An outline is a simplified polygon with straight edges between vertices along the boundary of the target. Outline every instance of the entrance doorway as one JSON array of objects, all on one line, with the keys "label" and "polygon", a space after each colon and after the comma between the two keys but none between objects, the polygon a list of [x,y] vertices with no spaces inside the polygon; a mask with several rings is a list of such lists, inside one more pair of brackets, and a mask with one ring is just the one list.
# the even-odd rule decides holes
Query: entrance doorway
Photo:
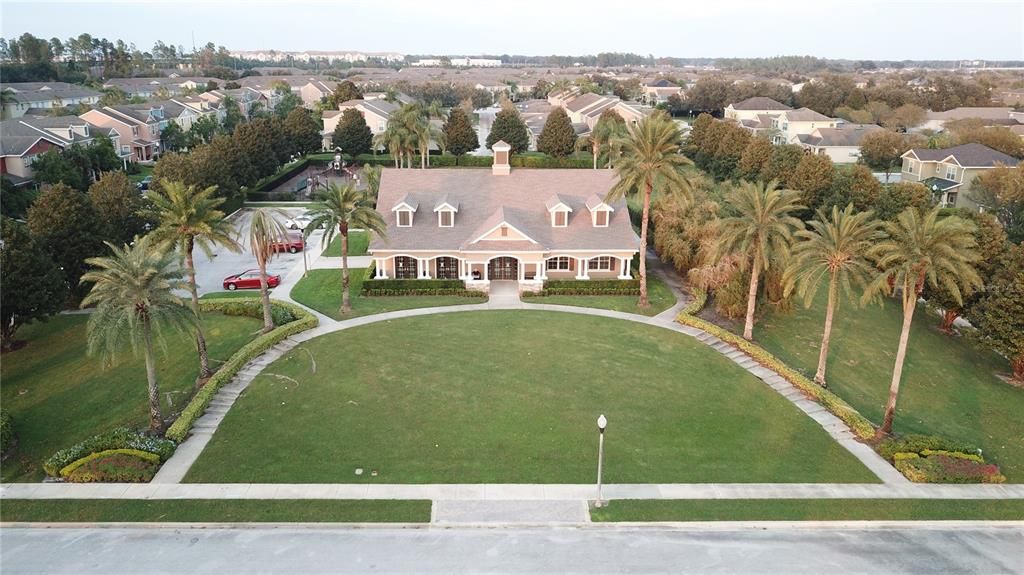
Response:
[{"label": "entrance doorway", "polygon": [[493,259],[489,262],[488,276],[487,280],[518,280],[519,276],[518,266],[519,262],[516,258],[504,256]]}]

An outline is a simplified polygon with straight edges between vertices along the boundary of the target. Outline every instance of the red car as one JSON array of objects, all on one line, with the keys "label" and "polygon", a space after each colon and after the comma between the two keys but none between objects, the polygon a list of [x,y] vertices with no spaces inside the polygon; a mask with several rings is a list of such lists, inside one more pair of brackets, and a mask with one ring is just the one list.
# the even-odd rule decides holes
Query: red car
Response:
[{"label": "red car", "polygon": [[287,242],[276,242],[272,244],[273,252],[286,252],[294,254],[304,250],[304,241],[301,234],[289,234]]},{"label": "red car", "polygon": [[[254,270],[248,270],[244,272],[227,277],[223,281],[223,288],[227,290],[233,291],[237,289],[260,289],[260,274],[258,269]],[[280,275],[267,275],[267,282],[268,288],[276,288],[280,283],[281,279]]]}]

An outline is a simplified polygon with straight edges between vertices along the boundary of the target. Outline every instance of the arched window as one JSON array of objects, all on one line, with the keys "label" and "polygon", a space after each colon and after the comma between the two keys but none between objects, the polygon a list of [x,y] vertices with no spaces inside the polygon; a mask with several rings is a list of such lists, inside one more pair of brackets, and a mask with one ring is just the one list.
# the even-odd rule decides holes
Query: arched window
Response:
[{"label": "arched window", "polygon": [[396,279],[417,279],[417,260],[414,258],[406,256],[397,256],[394,258],[395,270],[395,275]]},{"label": "arched window", "polygon": [[448,257],[439,257],[435,259],[436,265],[436,279],[459,279],[459,262],[456,258]]}]

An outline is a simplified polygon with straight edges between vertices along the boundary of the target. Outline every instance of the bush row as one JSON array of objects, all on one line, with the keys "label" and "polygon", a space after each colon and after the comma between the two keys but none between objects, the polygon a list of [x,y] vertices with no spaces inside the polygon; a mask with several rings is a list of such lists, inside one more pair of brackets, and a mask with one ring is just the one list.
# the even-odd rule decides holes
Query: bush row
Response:
[{"label": "bush row", "polygon": [[480,297],[482,294],[478,291],[469,290],[464,288],[438,288],[436,289],[378,289],[362,290],[361,295],[368,297],[395,296],[408,296],[412,295],[421,296],[449,296]]},{"label": "bush row", "polygon": [[256,192],[250,191],[246,193],[246,201],[251,202],[289,202],[298,200],[294,192]]},{"label": "bush row", "polygon": [[981,455],[981,450],[975,446],[964,442],[951,440],[935,436],[916,434],[886,438],[876,446],[876,450],[882,457],[891,462],[895,460],[896,453],[913,453],[927,455],[934,453],[946,453],[955,452],[969,454]]},{"label": "bush row", "polygon": [[950,483],[957,484],[980,483],[1003,483],[1007,480],[1000,472],[998,466],[979,462],[973,459],[942,454],[937,454],[923,457],[916,453],[896,453],[895,468],[911,481],[917,483]]},{"label": "bush row", "polygon": [[265,177],[256,182],[249,193],[257,192],[267,192],[279,186],[302,171],[305,170],[310,162],[310,157],[305,157],[293,163],[287,164],[273,174]]},{"label": "bush row", "polygon": [[[289,336],[318,326],[318,319],[299,306],[287,302],[273,301],[272,306],[286,310],[294,320],[277,327],[270,332],[259,336],[235,352],[217,371],[195,395],[166,433],[167,438],[179,443],[185,439],[194,423],[203,413],[221,387],[231,381],[235,374],[247,363]],[[251,300],[258,304],[260,300],[232,299],[200,300],[201,311],[221,311],[225,309],[252,309],[245,306],[237,307],[233,304],[246,303]]]},{"label": "bush row", "polygon": [[556,289],[560,290],[573,289],[595,289],[599,290],[606,289],[610,290],[633,289],[639,290],[640,284],[639,279],[617,280],[618,279],[602,280],[597,279],[587,280],[552,279],[546,281],[544,285],[545,289]]},{"label": "bush row", "polygon": [[706,304],[708,295],[706,290],[691,285],[690,292],[693,300],[682,309],[680,313],[683,314],[693,316],[700,312]]},{"label": "bush row", "polygon": [[92,453],[69,464],[59,471],[60,476],[66,478],[72,474],[79,468],[89,462],[110,455],[116,454],[132,456],[138,458],[158,464],[161,462],[159,455],[145,451],[133,449],[110,449]]},{"label": "bush row", "polygon": [[[530,168],[593,169],[592,158],[572,157],[556,158],[545,154],[532,153],[528,154],[513,154],[510,160],[511,167]],[[429,159],[430,167],[491,167],[493,163],[493,156],[476,156],[468,155],[456,156],[448,154],[438,155],[430,154]],[[394,166],[394,157],[389,154],[363,154],[354,158],[354,163],[361,165],[367,165]],[[412,158],[412,166],[417,169],[420,165],[420,156],[415,154]]]},{"label": "bush row", "polygon": [[681,313],[676,318],[677,322],[702,330],[736,347],[765,367],[774,371],[846,423],[857,436],[865,440],[873,437],[875,433],[874,425],[850,405],[833,393],[818,385],[787,365],[759,346],[721,327],[694,316]]},{"label": "bush row", "polygon": [[[68,475],[66,479],[71,482],[78,483],[110,482],[123,483],[147,483],[152,480],[160,466],[160,461],[126,452],[111,452],[107,451],[88,460]],[[140,454],[149,455],[143,452],[136,452]]]},{"label": "bush row", "polygon": [[[249,298],[237,298],[207,299],[201,301],[201,310],[220,313],[231,316],[240,316],[257,318],[262,320],[263,312],[262,301],[257,294]],[[272,320],[276,326],[287,324],[299,318],[305,311],[300,307],[272,300],[271,311]]]},{"label": "bush row", "polygon": [[158,455],[161,462],[165,461],[174,453],[175,443],[166,439],[142,435],[135,431],[121,427],[91,437],[71,447],[58,451],[43,463],[44,470],[50,477],[58,477],[63,469],[73,462],[94,453],[115,449],[128,449],[142,451]]},{"label": "bush row", "polygon": [[443,289],[459,289],[464,288],[463,280],[437,279],[365,279],[361,288],[364,292],[370,290],[416,291]]},{"label": "bush row", "polygon": [[551,288],[546,287],[536,292],[524,292],[523,295],[527,297],[539,297],[557,295],[628,295],[632,296],[639,295],[640,291],[639,288],[622,287],[618,288]]}]

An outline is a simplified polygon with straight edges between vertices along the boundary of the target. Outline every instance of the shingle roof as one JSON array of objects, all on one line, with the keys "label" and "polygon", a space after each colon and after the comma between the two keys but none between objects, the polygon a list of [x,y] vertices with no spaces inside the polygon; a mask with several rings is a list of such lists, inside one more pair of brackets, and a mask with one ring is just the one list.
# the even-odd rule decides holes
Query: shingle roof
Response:
[{"label": "shingle roof", "polygon": [[910,150],[920,161],[941,161],[951,156],[963,167],[993,167],[998,164],[1011,167],[1019,165],[1019,160],[1008,155],[977,143],[969,143],[945,149],[937,149],[915,148]]},{"label": "shingle roof", "polygon": [[608,97],[592,93],[588,93],[577,97],[567,103],[565,107],[569,111],[576,112],[602,101]]},{"label": "shingle roof", "polygon": [[[584,206],[589,196],[604,197],[617,178],[612,170],[537,169],[513,169],[509,175],[498,176],[485,169],[438,169],[429,170],[384,170],[381,180],[378,207],[388,226],[386,239],[373,238],[370,250],[424,249],[485,251],[560,250],[633,250],[637,249],[638,239],[631,226],[624,201],[614,202],[608,227],[595,228]],[[435,217],[414,217],[412,227],[398,228],[392,208],[400,201],[416,200],[423,205],[435,206],[442,197],[459,202],[460,208],[453,227],[440,228]],[[500,224],[500,218],[537,242],[519,241],[488,241],[471,244],[479,235]],[[554,195],[573,210],[566,228],[552,228],[548,206]]]},{"label": "shingle roof", "polygon": [[63,82],[25,82],[21,83],[4,83],[2,87],[4,91],[8,91],[13,99],[20,103],[49,102],[59,98],[63,100],[77,98],[100,97],[100,93],[94,90],[77,85]]},{"label": "shingle roof", "polygon": [[873,124],[842,124],[835,128],[817,128],[813,134],[802,134],[797,137],[801,142],[809,145],[825,147],[859,147],[862,139],[868,133],[885,129]]},{"label": "shingle roof", "polygon": [[828,121],[832,119],[809,108],[804,107],[794,110],[789,110],[784,113],[788,121],[806,121],[810,122],[821,121]]},{"label": "shingle roof", "polygon": [[787,110],[791,110],[792,108],[770,98],[757,96],[732,104],[733,109],[738,110],[777,110],[782,111]]},{"label": "shingle roof", "polygon": [[995,119],[1008,117],[1013,108],[1005,107],[960,107],[941,112],[934,112],[930,111],[926,112],[926,120],[953,120],[974,118],[979,119]]}]

